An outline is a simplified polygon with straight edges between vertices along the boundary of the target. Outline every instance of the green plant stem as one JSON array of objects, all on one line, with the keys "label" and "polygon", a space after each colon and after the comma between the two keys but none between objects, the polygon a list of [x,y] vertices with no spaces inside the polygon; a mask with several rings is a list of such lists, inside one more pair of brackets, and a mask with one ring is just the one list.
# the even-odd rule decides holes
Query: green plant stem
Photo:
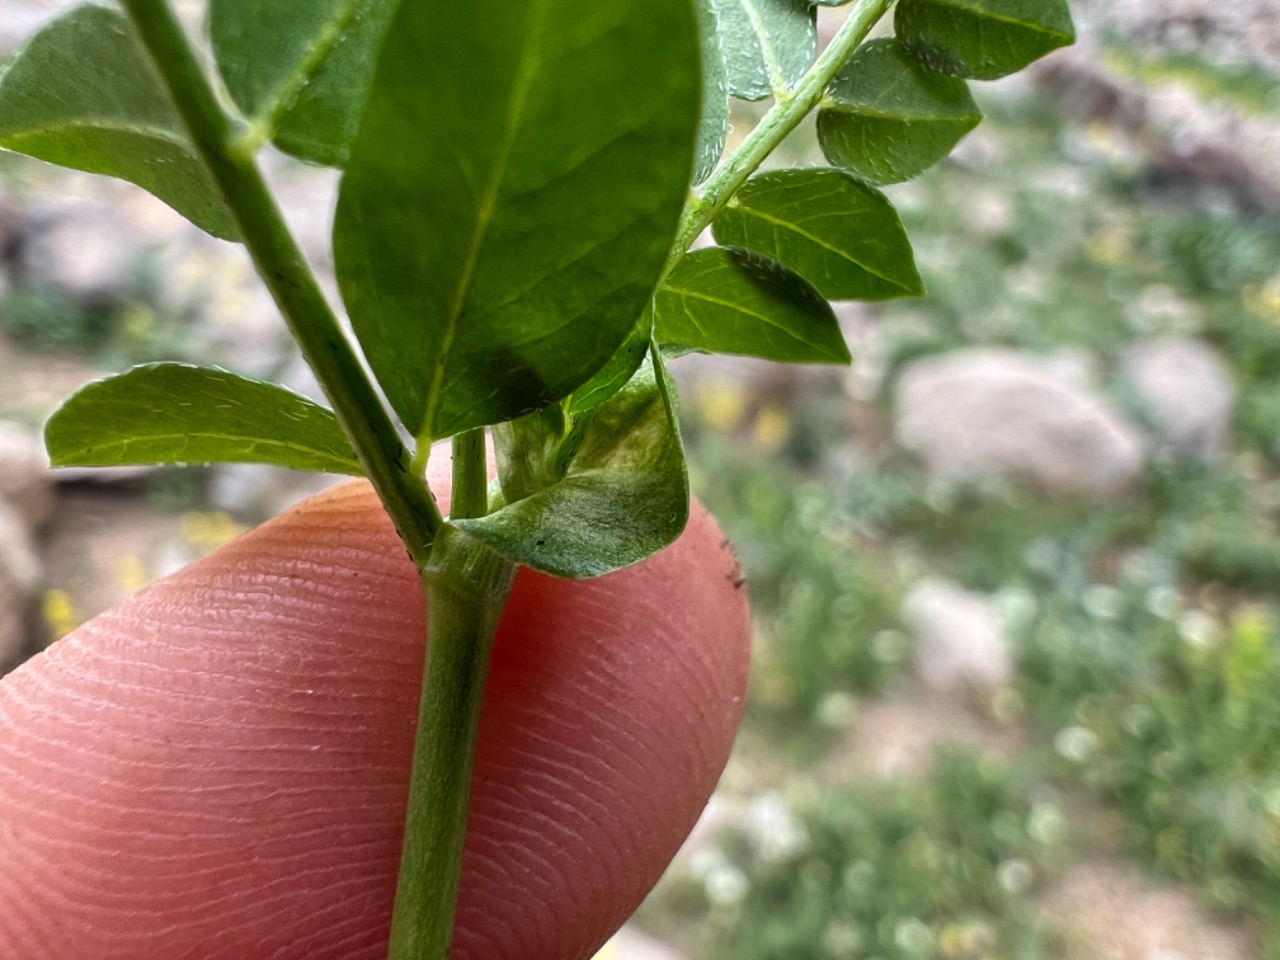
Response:
[{"label": "green plant stem", "polygon": [[453,455],[450,516],[454,519],[467,519],[483,517],[487,513],[488,501],[487,456],[484,429],[473,429],[455,436],[452,442]]},{"label": "green plant stem", "polygon": [[202,158],[229,205],[248,250],[331,404],[337,417],[416,565],[422,570],[430,557],[432,541],[443,520],[423,479],[412,472],[410,456],[286,224],[250,152],[241,148],[241,133],[221,105],[191,45],[166,0],[123,0]]},{"label": "green plant stem", "polygon": [[772,108],[732,154],[722,160],[700,190],[686,205],[667,268],[668,273],[682,257],[699,234],[709,225],[737,191],[772,152],[819,103],[825,91],[840,69],[892,4],[893,0],[859,0],[851,8],[847,19],[830,43],[789,95],[779,97]]},{"label": "green plant stem", "polygon": [[387,960],[447,960],[451,945],[483,692],[495,631],[514,578],[515,566],[447,524],[439,533],[431,559],[422,575],[428,614],[428,643],[401,861]]}]

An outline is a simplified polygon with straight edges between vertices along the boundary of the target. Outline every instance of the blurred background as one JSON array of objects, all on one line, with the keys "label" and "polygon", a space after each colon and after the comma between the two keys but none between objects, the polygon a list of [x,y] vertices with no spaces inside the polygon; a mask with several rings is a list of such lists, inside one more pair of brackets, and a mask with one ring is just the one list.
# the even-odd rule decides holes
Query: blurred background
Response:
[{"label": "blurred background", "polygon": [[[929,292],[923,300],[839,307],[856,358],[851,370],[821,370],[692,357],[676,363],[695,487],[738,546],[754,606],[757,656],[748,718],[731,765],[698,830],[629,928],[601,954],[609,960],[1280,960],[1280,377],[1280,0],[1073,0],[1081,41],[1022,75],[974,88],[988,118],[940,168],[888,191],[911,235]],[[38,428],[68,392],[90,379],[151,359],[200,359],[319,395],[240,248],[214,241],[135,188],[0,154],[0,662],[11,666],[103,609],[329,482],[261,467],[48,472]],[[272,155],[266,165],[288,215],[325,281],[332,285],[327,239],[335,177]],[[0,58],[66,4],[44,0],[0,0]],[[809,127],[786,143],[775,164],[808,164],[816,147]],[[735,138],[748,131],[765,106],[737,103]],[[822,9],[822,29],[832,31],[841,11]]]}]

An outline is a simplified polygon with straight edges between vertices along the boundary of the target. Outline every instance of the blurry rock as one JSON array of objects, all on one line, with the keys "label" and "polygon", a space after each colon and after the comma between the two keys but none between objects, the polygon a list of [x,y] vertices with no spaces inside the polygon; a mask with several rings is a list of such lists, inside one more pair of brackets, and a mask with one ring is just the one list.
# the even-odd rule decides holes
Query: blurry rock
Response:
[{"label": "blurry rock", "polygon": [[44,524],[52,514],[53,506],[52,476],[42,440],[39,435],[15,423],[0,420],[0,502],[6,502],[15,509],[28,527],[34,529]]},{"label": "blurry rock", "polygon": [[142,251],[142,245],[120,215],[110,206],[89,201],[41,200],[32,203],[21,211],[8,243],[6,254],[15,280],[20,285],[31,290],[54,291],[80,306],[90,308],[114,303],[127,297],[136,281],[136,270]]},{"label": "blurry rock", "polygon": [[332,272],[332,229],[341,171],[301,163],[275,151],[265,151],[262,159],[264,170],[282,212],[305,254],[321,274]]},{"label": "blurry rock", "polygon": [[342,479],[332,475],[293,471],[262,464],[220,464],[215,466],[209,485],[208,496],[211,506],[229,513],[239,519],[254,522],[273,516],[306,498],[327,488]]},{"label": "blurry rock", "polygon": [[59,467],[53,473],[54,482],[60,484],[128,485],[141,483],[161,470],[158,465],[132,465],[130,466],[102,467]]},{"label": "blurry rock", "polygon": [[270,294],[259,279],[244,246],[228,244],[195,230],[155,250],[154,268],[155,284],[154,294],[156,309],[168,315],[186,318],[191,346],[210,361],[244,375],[272,378],[288,334]]},{"label": "blurry rock", "polygon": [[1175,459],[1210,464],[1219,462],[1225,454],[1234,405],[1234,391],[1227,366],[1207,344],[1194,339],[1162,338],[1138,343],[1128,350],[1122,360],[1123,373],[1137,393],[1166,453]]},{"label": "blurry rock", "polygon": [[1139,91],[1113,77],[1085,51],[1061,50],[1033,66],[1029,72],[1038,90],[1085,125],[1099,124],[1118,129],[1131,136],[1138,136],[1147,126],[1147,103]]},{"label": "blurry rock", "polygon": [[28,647],[27,622],[33,593],[40,581],[42,572],[29,529],[17,511],[0,501],[0,667],[15,663]]},{"label": "blurry rock", "polygon": [[1191,137],[1180,137],[1173,146],[1154,152],[1141,174],[1143,187],[1158,198],[1191,206],[1210,212],[1228,210],[1244,216],[1280,214],[1280,189],[1237,147],[1230,143],[1230,132],[1215,131],[1210,135],[1221,138],[1224,142],[1204,141],[1190,143]]},{"label": "blurry rock", "polygon": [[15,51],[25,43],[36,30],[70,5],[73,0],[5,0],[2,17],[0,17],[0,54],[6,54]]},{"label": "blurry rock", "polygon": [[319,383],[311,369],[296,348],[290,347],[288,352],[292,355],[279,365],[279,374],[273,378],[275,382],[297,393],[321,404],[328,405],[328,401]]},{"label": "blurry rock", "polygon": [[924,684],[935,692],[947,692],[970,686],[997,688],[1012,680],[1014,668],[999,615],[993,602],[985,596],[967,591],[948,581],[937,578],[928,578],[916,584],[903,601],[902,616],[916,638],[916,670]]},{"label": "blurry rock", "polygon": [[950,478],[998,478],[1030,482],[1050,494],[1113,497],[1128,490],[1138,478],[1144,463],[1143,443],[1139,432],[1095,394],[1063,377],[1050,362],[1032,354],[1000,349],[974,348],[916,361],[903,372],[896,389],[896,438],[902,447],[918,456],[934,476]]},{"label": "blurry rock", "polygon": [[624,927],[606,944],[596,956],[595,960],[681,960],[682,954],[671,947],[630,927]]},{"label": "blurry rock", "polygon": [[853,357],[853,363],[849,369],[847,383],[848,391],[856,400],[870,401],[880,394],[888,368],[889,350],[883,324],[879,316],[870,309],[866,303],[851,301],[840,301],[832,304]]}]

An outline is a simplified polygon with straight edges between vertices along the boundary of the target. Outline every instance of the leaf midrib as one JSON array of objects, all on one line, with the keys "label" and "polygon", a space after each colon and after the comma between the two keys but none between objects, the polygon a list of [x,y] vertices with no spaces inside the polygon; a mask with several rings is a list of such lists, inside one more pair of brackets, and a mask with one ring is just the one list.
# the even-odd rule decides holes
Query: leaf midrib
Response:
[{"label": "leaf midrib", "polygon": [[317,69],[330,55],[344,32],[365,0],[346,0],[337,13],[318,30],[304,56],[297,61],[293,70],[287,73],[263,101],[252,120],[253,126],[259,126],[273,139],[278,131],[280,121],[285,112],[291,107]]},{"label": "leaf midrib", "polygon": [[904,290],[908,289],[905,285],[859,261],[849,254],[819,237],[801,228],[798,224],[775,217],[744,202],[738,208],[744,216],[754,216],[778,227],[789,230],[835,254],[842,259],[887,283]]},{"label": "leaf midrib", "polygon": [[121,121],[104,120],[97,118],[86,117],[61,120],[54,123],[24,128],[6,133],[0,131],[0,142],[28,138],[35,138],[53,135],[67,128],[101,130],[108,132],[126,133],[167,142],[191,153],[191,144],[178,133],[145,125],[136,125]]},{"label": "leaf midrib", "polygon": [[747,16],[757,37],[768,74],[770,86],[775,98],[781,98],[790,94],[790,88],[784,73],[782,64],[763,18],[754,0],[738,0]]},{"label": "leaf midrib", "polygon": [[961,0],[931,0],[936,6],[947,7],[973,16],[1027,29],[1031,31],[1065,39],[1070,39],[1070,35],[1059,30],[1047,27],[1042,24],[1020,20],[1010,16],[1001,14],[966,3]]},{"label": "leaf midrib", "polygon": [[[829,356],[835,356],[821,344],[799,335],[794,331],[778,323],[767,315],[758,313],[745,307],[738,303],[721,299],[702,292],[692,290],[667,283],[665,289],[676,294],[722,307],[732,312],[752,317],[782,333],[797,342],[803,343]],[[706,335],[706,331],[695,319],[693,324]],[[693,320],[692,314],[689,319]]]},{"label": "leaf midrib", "polygon": [[[353,467],[356,472],[349,475],[358,475],[362,472],[358,461],[327,451],[286,440],[279,440],[229,433],[185,430],[173,433],[150,433],[145,435],[116,440],[108,440],[80,448],[85,453],[104,450],[114,450],[127,451],[130,446],[152,443],[162,443],[190,439],[247,442],[255,447],[276,448],[309,455],[327,463],[345,466],[345,470],[333,472],[348,473]],[[69,465],[64,455],[58,455],[56,465]]]},{"label": "leaf midrib", "polygon": [[479,208],[475,227],[445,324],[439,356],[431,375],[418,444],[429,444],[436,439],[431,433],[443,388],[445,369],[457,335],[461,316],[491,223],[532,85],[532,76],[536,71],[534,51],[545,35],[549,0],[533,0],[529,16],[529,26],[514,79],[502,142]]}]

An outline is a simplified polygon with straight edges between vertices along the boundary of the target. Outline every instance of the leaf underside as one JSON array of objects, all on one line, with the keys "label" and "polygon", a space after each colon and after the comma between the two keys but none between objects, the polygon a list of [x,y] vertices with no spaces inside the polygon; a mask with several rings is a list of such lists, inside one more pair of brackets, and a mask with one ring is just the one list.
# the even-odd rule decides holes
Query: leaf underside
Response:
[{"label": "leaf underside", "polygon": [[958,77],[991,80],[1016,72],[1053,50],[1074,43],[1075,30],[1066,0],[899,0],[895,13],[895,32],[908,51],[933,70]]},{"label": "leaf underside", "polygon": [[813,63],[817,55],[816,11],[804,0],[711,0],[715,10],[721,47],[727,70],[728,89],[733,96],[746,100],[757,100],[786,93],[794,87]]},{"label": "leaf underside", "polygon": [[839,170],[784,170],[757,175],[745,184],[713,224],[714,237],[720,245],[752,249],[803,275],[827,299],[880,300],[921,294],[923,290],[907,235],[895,210],[882,193]]},{"label": "leaf underside", "polygon": [[627,384],[640,368],[649,352],[653,325],[652,309],[648,309],[629,337],[609,361],[585,384],[576,390],[565,402],[566,413],[578,414],[598,406],[615,395]]},{"label": "leaf underside", "polygon": [[851,359],[837,320],[827,300],[802,276],[755,252],[735,248],[714,247],[692,251],[674,269],[655,299],[655,339],[666,348],[745,355],[783,362],[848,363]]},{"label": "leaf underside", "polygon": [[49,24],[29,42],[0,77],[0,147],[49,162],[129,181],[145,189],[208,232],[227,240],[239,236],[232,215],[186,134],[185,129],[130,22],[120,11],[92,4],[77,8]]},{"label": "leaf underside", "polygon": [[881,39],[864,44],[847,63],[830,86],[828,104],[818,112],[818,139],[825,155],[830,162],[872,183],[895,183],[912,178],[944,158],[961,138],[978,124],[982,116],[964,81],[929,70],[907,54],[894,39]]},{"label": "leaf underside", "polygon": [[702,110],[698,130],[693,183],[698,185],[709,176],[722,155],[727,139],[730,118],[728,78],[724,56],[721,46],[714,0],[696,0],[696,5],[703,66]]},{"label": "leaf underside", "polygon": [[563,398],[588,380],[623,345],[646,306],[673,239],[692,170],[701,73],[694,9],[688,0],[626,0],[589,6],[567,0],[441,2],[402,3],[387,35],[341,190],[335,230],[335,254],[341,290],[365,354],[397,414],[421,440],[518,417]]},{"label": "leaf underside", "polygon": [[688,477],[674,411],[674,387],[659,360],[649,360],[615,397],[593,410],[593,419],[564,479],[481,519],[456,521],[457,526],[509,560],[555,576],[579,579],[603,575],[639,562],[671,543],[687,524],[689,505]]},{"label": "leaf underside", "polygon": [[331,411],[280,386],[245,378],[222,370],[172,363],[140,366],[118,376],[90,384],[72,396],[50,420],[46,428],[46,441],[53,466],[113,466],[146,464],[227,462],[262,463],[302,470],[359,476],[364,473]]},{"label": "leaf underside", "polygon": [[283,150],[308,161],[334,166],[344,166],[373,75],[376,55],[397,0],[212,0],[210,7],[210,33],[220,72],[233,99],[250,119],[263,124],[270,138]]}]

